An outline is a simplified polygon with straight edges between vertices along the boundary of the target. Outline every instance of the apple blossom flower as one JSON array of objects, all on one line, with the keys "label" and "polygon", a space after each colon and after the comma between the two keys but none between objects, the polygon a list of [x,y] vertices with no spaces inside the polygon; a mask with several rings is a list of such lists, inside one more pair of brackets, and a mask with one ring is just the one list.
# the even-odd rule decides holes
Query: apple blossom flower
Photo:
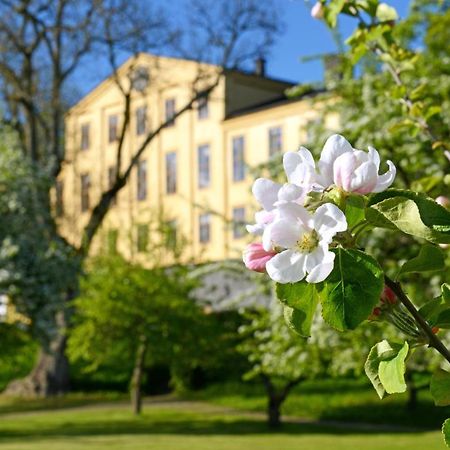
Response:
[{"label": "apple blossom flower", "polygon": [[333,269],[335,254],[329,251],[329,245],[337,232],[345,231],[347,227],[345,215],[338,207],[330,203],[323,204],[312,214],[299,204],[291,202],[278,205],[279,217],[263,231],[263,247],[266,251],[270,251],[274,248],[280,248],[284,250],[272,257],[266,264],[266,271],[272,279],[280,283],[294,283],[306,278],[306,282],[317,283],[324,280]]},{"label": "apple blossom flower", "polygon": [[311,10],[311,16],[316,19],[322,19],[324,16],[324,9],[322,3],[319,1],[315,3]]},{"label": "apple blossom flower", "polygon": [[266,251],[261,243],[250,243],[247,247],[243,255],[243,259],[245,266],[249,269],[253,271],[260,272],[266,272],[266,264],[272,257],[276,255],[276,251]]},{"label": "apple blossom flower", "polygon": [[255,213],[255,224],[245,226],[248,232],[252,234],[258,235],[262,234],[266,226],[274,221],[278,214],[276,208],[277,204],[288,202],[296,202],[303,203],[306,191],[302,187],[287,183],[283,185],[264,178],[258,178],[254,183],[252,187],[252,191],[256,199],[264,209]]},{"label": "apple blossom flower", "polygon": [[289,181],[302,187],[302,183],[318,187],[322,190],[334,185],[345,191],[363,194],[380,192],[386,189],[393,183],[397,170],[391,161],[387,161],[389,168],[383,175],[379,175],[380,161],[380,156],[375,148],[369,147],[368,152],[354,149],[344,137],[336,134],[328,138],[322,151],[317,167],[309,150],[303,147],[296,153],[285,153],[283,163]]}]

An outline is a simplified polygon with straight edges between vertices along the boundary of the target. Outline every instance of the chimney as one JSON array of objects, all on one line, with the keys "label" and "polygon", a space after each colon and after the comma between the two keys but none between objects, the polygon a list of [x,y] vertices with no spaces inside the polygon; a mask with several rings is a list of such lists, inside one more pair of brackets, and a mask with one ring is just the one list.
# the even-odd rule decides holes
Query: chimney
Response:
[{"label": "chimney", "polygon": [[260,57],[256,59],[255,64],[255,74],[261,77],[265,77],[266,73],[266,59],[262,57]]}]

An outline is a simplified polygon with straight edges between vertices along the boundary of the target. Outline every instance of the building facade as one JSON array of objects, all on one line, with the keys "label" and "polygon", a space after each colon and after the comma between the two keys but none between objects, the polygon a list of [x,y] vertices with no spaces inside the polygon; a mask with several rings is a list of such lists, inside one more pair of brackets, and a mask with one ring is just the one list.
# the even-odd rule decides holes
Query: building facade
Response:
[{"label": "building facade", "polygon": [[[155,135],[142,154],[127,184],[119,193],[93,243],[93,253],[104,247],[121,252],[126,257],[145,264],[149,257],[147,247],[152,234],[148,224],[160,209],[175,233],[186,240],[185,259],[197,262],[216,261],[238,257],[249,238],[244,233],[243,223],[252,220],[256,207],[250,191],[253,178],[248,169],[265,162],[278,153],[296,149],[306,138],[308,123],[320,118],[320,105],[307,96],[297,100],[286,99],[285,92],[292,84],[255,74],[228,71],[220,75],[218,67],[185,60],[143,54],[125,63],[116,74],[122,83],[136,83],[136,89],[131,89],[130,108],[130,125],[125,135],[120,170],[124,170],[145,138],[167,120],[170,124]],[[56,187],[56,211],[61,232],[71,242],[78,245],[90,213],[103,192],[111,186],[117,170],[117,151],[124,114],[124,98],[114,78],[108,78],[68,111],[66,118],[66,159]],[[194,91],[208,84],[217,79],[217,85],[212,92],[174,120],[172,116],[191,100]]]}]

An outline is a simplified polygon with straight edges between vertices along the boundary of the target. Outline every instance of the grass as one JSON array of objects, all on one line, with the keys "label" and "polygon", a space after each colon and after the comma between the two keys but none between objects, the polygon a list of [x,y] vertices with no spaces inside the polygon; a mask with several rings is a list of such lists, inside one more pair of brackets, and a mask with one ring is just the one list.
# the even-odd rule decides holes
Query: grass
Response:
[{"label": "grass", "polygon": [[406,433],[396,433],[364,432],[357,429],[306,424],[287,423],[276,433],[269,431],[262,418],[229,410],[206,403],[172,401],[146,405],[142,417],[132,417],[128,405],[121,403],[94,404],[89,406],[76,407],[69,401],[64,409],[62,398],[59,410],[43,410],[44,401],[39,411],[0,414],[0,450],[99,450],[103,449],[194,450],[299,450],[330,449],[337,450],[358,449],[373,450],[378,449],[445,450],[439,431]]},{"label": "grass", "polygon": [[[306,382],[292,391],[282,408],[282,413],[286,415],[315,419],[382,424],[396,424],[400,425],[434,429],[440,428],[445,419],[450,417],[450,408],[435,407],[428,390],[419,391],[418,404],[416,410],[408,410],[406,406],[407,400],[407,394],[399,394],[385,398],[381,401],[372,387],[366,380],[361,380],[329,380]],[[263,388],[257,383],[230,383],[228,384],[213,385],[203,390],[187,394],[185,398],[207,401],[218,405],[250,411],[266,411],[266,397]]]}]

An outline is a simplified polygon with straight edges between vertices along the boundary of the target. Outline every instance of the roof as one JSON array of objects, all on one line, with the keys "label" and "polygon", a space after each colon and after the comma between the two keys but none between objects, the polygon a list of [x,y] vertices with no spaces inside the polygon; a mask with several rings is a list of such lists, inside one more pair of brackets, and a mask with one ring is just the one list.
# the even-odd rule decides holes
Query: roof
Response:
[{"label": "roof", "polygon": [[[247,78],[253,78],[255,81],[266,82],[284,86],[287,88],[296,84],[290,81],[279,79],[274,77],[262,76],[246,70],[232,69],[225,69],[225,75],[234,75],[243,76]],[[87,100],[102,93],[113,80],[113,73],[100,81],[87,93],[68,109],[67,115],[73,110],[77,109],[83,105]],[[124,72],[131,62],[137,58],[145,57],[177,60],[218,67],[217,65],[208,63],[202,61],[186,58],[180,58],[169,56],[157,55],[143,52],[135,56],[131,56],[122,64],[117,69],[118,73]]]},{"label": "roof", "polygon": [[272,108],[302,101],[306,98],[311,98],[328,91],[325,89],[311,89],[311,90],[299,96],[291,98],[284,95],[274,99],[255,105],[238,110],[231,113],[226,116],[224,120],[228,120],[237,117],[258,112]]}]

